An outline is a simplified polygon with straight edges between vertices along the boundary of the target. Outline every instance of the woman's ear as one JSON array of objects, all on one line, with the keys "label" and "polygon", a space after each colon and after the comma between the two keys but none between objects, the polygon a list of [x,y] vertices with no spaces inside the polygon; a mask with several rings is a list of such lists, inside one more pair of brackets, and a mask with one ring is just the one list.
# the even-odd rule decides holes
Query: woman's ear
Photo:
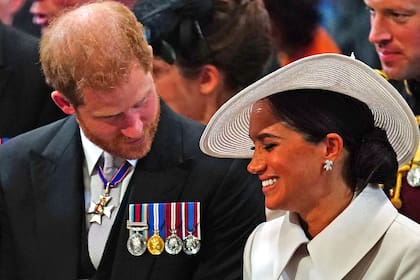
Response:
[{"label": "woman's ear", "polygon": [[223,78],[221,72],[213,65],[207,64],[205,65],[204,65],[200,71],[199,78],[199,85],[200,93],[204,95],[208,95],[212,94],[219,88]]},{"label": "woman's ear", "polygon": [[343,140],[341,136],[339,134],[335,133],[329,133],[325,136],[324,140],[325,146],[325,152],[324,156],[326,160],[330,160],[334,161],[339,157],[340,157],[343,152],[344,148]]},{"label": "woman's ear", "polygon": [[54,91],[51,93],[51,97],[55,104],[66,114],[70,115],[75,113],[75,110],[73,106],[61,92],[57,91]]}]

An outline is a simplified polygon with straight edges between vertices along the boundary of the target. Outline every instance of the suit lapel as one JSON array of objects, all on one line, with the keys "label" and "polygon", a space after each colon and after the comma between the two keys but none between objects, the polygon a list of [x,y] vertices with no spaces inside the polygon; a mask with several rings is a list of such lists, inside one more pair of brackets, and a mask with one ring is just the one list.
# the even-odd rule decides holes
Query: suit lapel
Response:
[{"label": "suit lapel", "polygon": [[52,268],[47,273],[54,279],[77,279],[80,252],[81,226],[83,220],[84,207],[83,198],[82,159],[79,131],[74,118],[70,118],[52,140],[44,151],[34,151],[31,158],[31,164],[35,197],[37,228],[36,232],[39,243],[39,247],[44,249],[40,252],[47,263],[39,264],[43,267]]}]

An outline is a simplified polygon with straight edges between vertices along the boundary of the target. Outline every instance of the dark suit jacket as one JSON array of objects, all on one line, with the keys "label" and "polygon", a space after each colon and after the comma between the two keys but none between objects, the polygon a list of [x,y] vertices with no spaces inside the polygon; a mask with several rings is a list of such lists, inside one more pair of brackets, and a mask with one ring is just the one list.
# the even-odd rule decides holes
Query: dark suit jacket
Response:
[{"label": "dark suit jacket", "polygon": [[50,97],[51,89],[45,83],[41,68],[39,61],[38,46],[38,39],[15,29],[0,22],[0,137],[12,137],[63,117],[65,116],[53,102]]},{"label": "dark suit jacket", "polygon": [[[149,154],[138,162],[112,229],[96,279],[241,279],[243,247],[248,236],[254,227],[265,219],[263,198],[257,178],[246,173],[246,160],[219,159],[208,157],[199,151],[198,142],[202,126],[177,115],[162,103],[161,118],[156,136]],[[77,279],[80,268],[87,256],[82,171],[83,155],[78,127],[73,116],[15,138],[0,147],[0,280],[15,279]],[[153,256],[147,252],[138,258],[130,255],[126,247],[128,232],[125,224],[128,217],[127,203],[168,202],[173,201],[201,201],[201,213],[202,246],[198,255],[188,256],[182,252],[175,256],[164,253],[158,256]]]}]

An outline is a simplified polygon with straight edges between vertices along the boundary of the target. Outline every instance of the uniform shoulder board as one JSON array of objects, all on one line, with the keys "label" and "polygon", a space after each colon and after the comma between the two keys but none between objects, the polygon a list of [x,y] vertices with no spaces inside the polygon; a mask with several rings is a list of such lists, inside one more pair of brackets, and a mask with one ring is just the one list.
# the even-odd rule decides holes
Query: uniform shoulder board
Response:
[{"label": "uniform shoulder board", "polygon": [[390,80],[389,76],[382,70],[376,69],[374,69],[377,73],[387,80]]}]

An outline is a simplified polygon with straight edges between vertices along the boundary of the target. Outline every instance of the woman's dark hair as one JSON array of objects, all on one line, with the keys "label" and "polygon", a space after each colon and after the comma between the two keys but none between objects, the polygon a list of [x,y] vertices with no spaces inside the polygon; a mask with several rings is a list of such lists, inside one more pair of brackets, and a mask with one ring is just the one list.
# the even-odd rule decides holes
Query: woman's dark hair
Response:
[{"label": "woman's dark hair", "polygon": [[343,138],[344,148],[348,151],[349,155],[344,164],[343,175],[347,183],[354,188],[353,191],[359,191],[365,187],[367,183],[387,183],[394,182],[398,167],[396,155],[388,140],[385,130],[375,127],[373,114],[366,104],[354,98],[341,94],[325,90],[315,89],[300,89],[288,91],[273,95],[267,98],[271,103],[274,111],[279,119],[284,122],[292,129],[303,134],[307,141],[317,143],[323,140],[328,133],[337,133]]},{"label": "woman's dark hair", "polygon": [[209,0],[186,1],[186,5],[176,10],[178,22],[175,28],[161,38],[174,49],[176,57],[175,62],[180,68],[182,74],[188,78],[196,78],[204,64],[213,64],[223,72],[227,87],[234,93],[254,82],[273,69],[268,69],[271,56],[273,52],[270,36],[270,23],[268,14],[261,2],[253,0],[210,0],[211,5],[206,4],[206,8],[198,8],[209,2]]},{"label": "woman's dark hair", "polygon": [[318,0],[264,0],[264,4],[269,14],[273,25],[279,32],[281,46],[277,46],[287,53],[307,47],[313,40],[314,32],[320,22],[321,18],[318,8]]}]

